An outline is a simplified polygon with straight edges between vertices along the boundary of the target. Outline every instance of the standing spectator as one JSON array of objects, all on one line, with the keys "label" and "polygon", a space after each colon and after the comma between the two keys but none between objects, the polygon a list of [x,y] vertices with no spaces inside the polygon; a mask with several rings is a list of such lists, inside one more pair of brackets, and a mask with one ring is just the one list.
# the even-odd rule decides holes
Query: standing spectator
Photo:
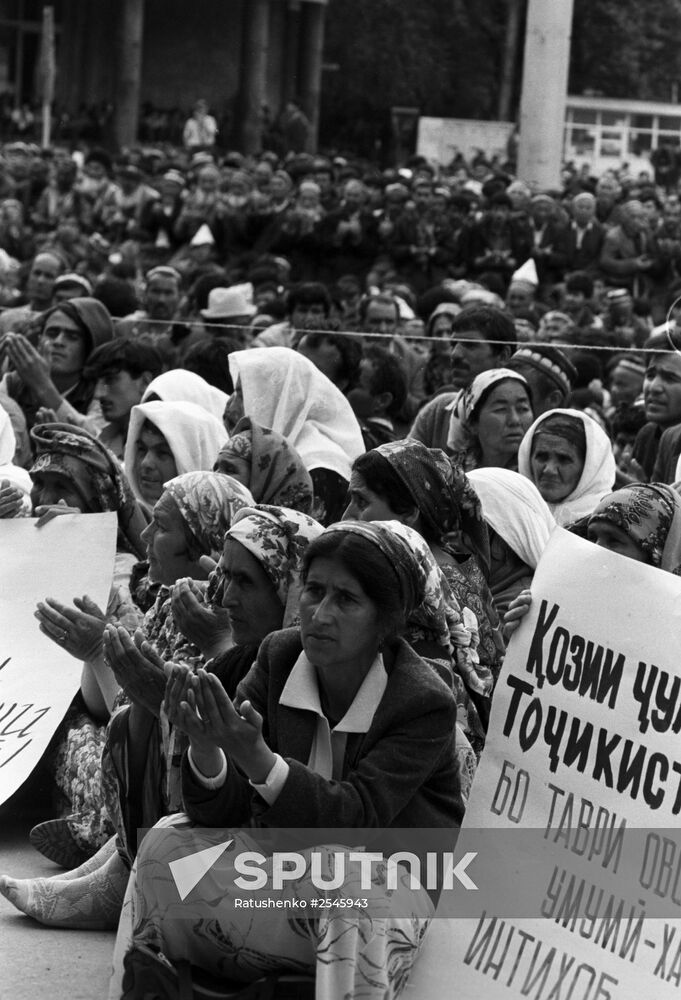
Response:
[{"label": "standing spectator", "polygon": [[603,227],[596,217],[596,198],[588,192],[582,192],[573,199],[571,208],[572,216],[566,237],[567,245],[567,265],[569,269],[592,273],[598,270],[605,232]]},{"label": "standing spectator", "polygon": [[208,113],[208,104],[206,100],[200,98],[196,103],[192,114],[184,125],[182,138],[184,147],[191,153],[206,150],[212,150],[215,145],[218,132],[218,127],[215,118]]}]

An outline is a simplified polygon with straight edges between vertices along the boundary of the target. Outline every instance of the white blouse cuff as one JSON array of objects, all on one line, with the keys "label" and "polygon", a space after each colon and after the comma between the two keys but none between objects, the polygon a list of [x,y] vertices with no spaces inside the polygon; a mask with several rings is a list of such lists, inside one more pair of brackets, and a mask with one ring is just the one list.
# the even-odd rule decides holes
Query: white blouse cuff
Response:
[{"label": "white blouse cuff", "polygon": [[259,783],[249,782],[262,798],[270,805],[274,804],[285,784],[289,773],[289,765],[279,754],[275,754],[275,762],[268,775],[264,783]]}]

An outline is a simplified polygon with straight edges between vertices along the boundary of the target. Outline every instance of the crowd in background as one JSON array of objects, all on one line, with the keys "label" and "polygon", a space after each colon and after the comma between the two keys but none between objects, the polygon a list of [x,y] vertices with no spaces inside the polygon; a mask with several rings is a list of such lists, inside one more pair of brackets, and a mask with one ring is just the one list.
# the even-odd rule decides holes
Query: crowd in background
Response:
[{"label": "crowd in background", "polygon": [[[63,511],[117,511],[119,532],[114,581],[106,610],[82,596],[67,606],[48,595],[35,611],[41,631],[84,664],[82,684],[45,763],[60,806],[30,833],[35,847],[72,872],[52,879],[0,879],[0,892],[34,918],[55,926],[113,927],[119,922],[119,961],[111,996],[135,997],[151,952],[190,959],[215,975],[253,980],[272,967],[316,976],[318,997],[399,995],[428,926],[430,902],[415,893],[408,919],[367,921],[361,912],[327,918],[297,937],[253,921],[246,931],[226,908],[215,921],[168,921],[158,887],[159,849],[136,841],[138,829],[163,821],[169,851],[183,816],[205,825],[344,827],[459,826],[485,738],[507,636],[527,606],[527,588],[556,523],[627,557],[679,574],[681,415],[681,202],[674,176],[564,168],[560,190],[534,191],[500,162],[479,156],[440,168],[419,157],[388,171],[345,157],[219,152],[217,124],[200,104],[179,147],[134,149],[115,160],[101,148],[41,150],[21,141],[5,144],[0,161],[0,517]],[[240,934],[248,940],[248,961],[229,952]]]}]

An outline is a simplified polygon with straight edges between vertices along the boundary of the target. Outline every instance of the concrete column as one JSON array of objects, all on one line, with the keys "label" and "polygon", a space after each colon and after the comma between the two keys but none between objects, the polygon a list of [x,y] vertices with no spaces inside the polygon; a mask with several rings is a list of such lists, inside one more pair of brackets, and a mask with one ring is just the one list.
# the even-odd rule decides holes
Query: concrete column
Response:
[{"label": "concrete column", "polygon": [[113,129],[114,139],[118,147],[136,143],[139,117],[144,15],[144,0],[120,0],[117,63],[118,70],[115,89]]},{"label": "concrete column", "polygon": [[289,0],[286,11],[284,42],[284,67],[282,92],[283,104],[294,101],[298,98],[298,72],[300,53],[300,44],[301,0]]},{"label": "concrete column", "polygon": [[543,189],[560,186],[560,170],[562,159],[564,124],[569,62],[573,0],[529,0],[528,5],[520,117],[520,135],[518,165],[518,176],[533,187]]},{"label": "concrete column", "polygon": [[318,2],[306,2],[303,7],[301,29],[300,85],[299,92],[302,108],[311,123],[308,139],[308,152],[316,152],[318,139],[321,92],[322,62],[324,39],[325,6]]},{"label": "concrete column", "polygon": [[247,0],[243,8],[243,18],[242,59],[239,91],[237,131],[239,150],[246,154],[256,153],[260,151],[262,143],[262,106],[266,99],[266,76],[269,39],[269,0]]}]

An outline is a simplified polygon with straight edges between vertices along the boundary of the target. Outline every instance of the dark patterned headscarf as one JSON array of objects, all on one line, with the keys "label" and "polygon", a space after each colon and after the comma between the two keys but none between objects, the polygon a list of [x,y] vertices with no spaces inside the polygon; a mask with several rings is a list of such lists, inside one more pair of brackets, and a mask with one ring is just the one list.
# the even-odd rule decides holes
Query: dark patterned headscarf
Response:
[{"label": "dark patterned headscarf", "polygon": [[604,497],[589,518],[588,524],[604,521],[624,531],[628,536],[643,552],[649,564],[677,575],[681,575],[681,498],[669,485],[636,483],[628,485]]},{"label": "dark patterned headscarf", "polygon": [[[257,559],[274,586],[284,609],[283,628],[296,623],[300,593],[302,586],[301,574],[303,557],[309,544],[324,531],[324,527],[307,515],[288,508],[261,504],[250,507],[244,507],[237,513],[225,538],[237,541]],[[219,598],[219,580],[218,579],[212,599],[215,603]]]},{"label": "dark patterned headscarf", "polygon": [[391,565],[399,581],[401,603],[407,619],[426,599],[426,586],[431,563],[421,558],[422,550],[416,552],[403,533],[399,535],[392,527],[393,522],[369,522],[346,520],[327,527],[327,532],[344,532],[358,535],[376,546]]},{"label": "dark patterned headscarf", "polygon": [[182,518],[203,553],[218,559],[221,553],[225,534],[240,509],[253,505],[253,498],[249,490],[230,476],[214,472],[199,471],[187,473],[172,479],[164,485],[164,492],[170,495],[175,502]]},{"label": "dark patterned headscarf", "polygon": [[255,423],[247,416],[238,422],[229,440],[221,449],[218,459],[229,456],[251,459],[251,476],[249,488],[257,503],[282,506],[310,514],[313,504],[313,486],[311,477],[297,451],[281,434]]},{"label": "dark patterned headscarf", "polygon": [[463,543],[480,561],[484,573],[488,572],[490,562],[489,536],[479,499],[461,466],[439,449],[429,449],[419,441],[407,439],[381,445],[374,450],[387,461],[411,495],[429,534],[439,540],[449,533],[461,532]]},{"label": "dark patterned headscarf", "polygon": [[87,431],[74,425],[57,423],[35,425],[30,433],[35,446],[36,458],[29,472],[32,477],[45,473],[56,473],[70,481],[83,503],[83,511],[87,513],[114,511],[118,517],[118,547],[142,559],[146,558],[146,547],[139,536],[146,526],[146,520],[134,496],[128,480],[114,455]]}]

